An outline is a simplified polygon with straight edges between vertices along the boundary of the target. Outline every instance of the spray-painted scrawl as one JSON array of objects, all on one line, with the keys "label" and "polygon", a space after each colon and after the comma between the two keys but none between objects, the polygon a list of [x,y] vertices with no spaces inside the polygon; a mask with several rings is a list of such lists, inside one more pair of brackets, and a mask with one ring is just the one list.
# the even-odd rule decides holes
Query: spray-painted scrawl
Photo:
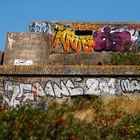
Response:
[{"label": "spray-painted scrawl", "polygon": [[120,95],[127,94],[125,93],[131,94],[140,93],[140,80],[131,79],[111,78],[83,78],[85,79],[77,78],[59,78],[61,79],[53,78],[47,78],[43,81],[35,81],[30,83],[16,82],[8,80],[5,80],[1,81],[0,88],[0,93],[5,96],[4,97],[4,105],[7,106],[11,106],[15,107],[18,105],[22,104],[27,101],[31,101],[34,102],[38,101],[39,98],[49,96],[53,98],[58,98],[60,99],[64,97],[85,95],[109,96]]},{"label": "spray-painted scrawl", "polygon": [[140,92],[140,81],[135,79],[131,80],[127,79],[122,79],[120,83],[122,83],[120,85],[123,92],[129,93],[136,92]]},{"label": "spray-painted scrawl", "polygon": [[15,65],[33,65],[33,60],[25,60],[19,59],[15,59],[14,64]]},{"label": "spray-painted scrawl", "polygon": [[132,46],[133,42],[131,40],[131,35],[128,31],[116,32],[111,33],[111,28],[109,27],[105,27],[103,30],[103,32],[99,31],[94,32],[93,39],[96,43],[96,46],[94,48],[95,51],[125,51],[123,50],[128,49]]},{"label": "spray-painted scrawl", "polygon": [[63,48],[63,50],[68,52],[71,49],[76,52],[78,52],[82,50],[85,52],[91,52],[94,46],[96,46],[95,42],[93,41],[93,37],[89,35],[85,36],[80,36],[76,35],[70,31],[66,29],[62,30],[61,31],[61,27],[58,27],[57,30],[54,40],[53,44],[53,48],[57,48],[58,44],[61,43]]},{"label": "spray-painted scrawl", "polygon": [[106,51],[125,51],[134,47],[138,48],[139,30],[137,26],[138,25],[126,23],[128,24],[104,24],[98,23],[100,24],[92,23],[76,23],[54,22],[47,22],[35,21],[37,22],[32,22],[30,25],[30,31],[35,32],[43,32],[48,34],[49,32],[50,37],[51,47],[54,48],[53,51],[57,50],[56,51],[61,49],[62,51],[67,52],[73,51],[74,52],[78,52],[82,51],[86,52],[90,52],[99,51],[97,52]]},{"label": "spray-painted scrawl", "polygon": [[39,23],[34,23],[34,22],[30,24],[31,33],[32,32],[40,32],[49,33],[50,29],[50,27],[49,23],[45,22]]}]

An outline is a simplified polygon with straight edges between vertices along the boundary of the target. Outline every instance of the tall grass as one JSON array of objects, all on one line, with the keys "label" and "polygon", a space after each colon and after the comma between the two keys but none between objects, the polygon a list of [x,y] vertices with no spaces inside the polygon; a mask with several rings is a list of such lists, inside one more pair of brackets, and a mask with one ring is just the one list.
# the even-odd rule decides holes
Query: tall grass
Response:
[{"label": "tall grass", "polygon": [[54,102],[48,106],[47,111],[43,104],[41,108],[33,107],[30,105],[21,106],[18,108],[10,108],[5,110],[1,106],[0,113],[0,140],[26,140],[24,139],[33,140],[82,140],[107,139],[105,140],[114,139],[140,139],[140,104],[139,100],[122,100],[116,98],[114,99],[105,99],[93,96],[83,97],[80,96],[72,98],[70,102],[65,102],[61,104]]}]

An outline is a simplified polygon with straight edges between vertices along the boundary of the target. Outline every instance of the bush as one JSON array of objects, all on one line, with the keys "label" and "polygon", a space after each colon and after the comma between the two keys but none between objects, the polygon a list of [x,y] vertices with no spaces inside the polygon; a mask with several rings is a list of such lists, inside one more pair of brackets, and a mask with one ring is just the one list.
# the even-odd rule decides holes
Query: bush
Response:
[{"label": "bush", "polygon": [[[6,110],[2,108],[0,110],[0,140],[22,140],[26,139],[33,140],[81,140],[104,139],[140,139],[140,112],[136,112],[135,114],[129,114],[122,110],[121,108],[119,109],[115,101],[115,105],[112,103],[104,104],[103,100],[100,98],[89,97],[84,99],[83,97],[74,99],[71,99],[75,101],[71,104],[63,103],[64,104],[53,103],[49,106],[47,110],[40,108],[36,108],[29,105],[21,106],[18,108],[8,109]],[[84,113],[84,110],[88,109],[95,110],[95,114],[92,117],[90,121],[86,121],[87,117]],[[75,114],[78,112],[83,113],[79,118],[85,116],[86,119],[81,120],[75,117]],[[85,106],[80,109],[80,104],[81,106],[83,102]]]},{"label": "bush", "polygon": [[114,52],[111,54],[110,63],[112,65],[140,65],[140,54],[129,50],[130,51],[122,52]]}]

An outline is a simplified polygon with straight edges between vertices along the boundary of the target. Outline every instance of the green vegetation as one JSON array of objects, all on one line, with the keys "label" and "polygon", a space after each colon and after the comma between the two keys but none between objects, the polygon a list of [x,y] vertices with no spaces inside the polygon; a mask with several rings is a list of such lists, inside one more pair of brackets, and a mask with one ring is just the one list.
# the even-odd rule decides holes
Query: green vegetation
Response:
[{"label": "green vegetation", "polygon": [[70,102],[59,104],[55,102],[49,105],[47,110],[45,110],[43,104],[39,109],[31,106],[31,105],[20,106],[19,108],[11,109],[13,108],[5,109],[1,107],[0,112],[0,140],[26,140],[24,139],[33,140],[97,140],[104,139],[108,140],[113,139],[111,140],[126,139],[140,139],[140,102],[135,100],[135,101],[116,99],[105,99],[99,98],[92,96],[93,97],[87,96],[89,97],[78,97],[72,98]]},{"label": "green vegetation", "polygon": [[132,51],[128,51],[126,52],[120,52],[112,53],[110,63],[113,65],[140,65],[140,54],[136,53]]},{"label": "green vegetation", "polygon": [[104,60],[103,64],[106,65],[140,65],[140,53],[139,53],[135,50],[127,50],[123,52],[112,52],[110,56],[110,60]]}]

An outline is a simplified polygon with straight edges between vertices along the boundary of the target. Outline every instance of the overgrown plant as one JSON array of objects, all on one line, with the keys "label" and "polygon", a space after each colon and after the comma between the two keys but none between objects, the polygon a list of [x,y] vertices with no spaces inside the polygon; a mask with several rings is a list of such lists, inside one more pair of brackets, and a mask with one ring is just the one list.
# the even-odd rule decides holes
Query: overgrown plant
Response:
[{"label": "overgrown plant", "polygon": [[135,52],[128,50],[130,51],[122,52],[114,52],[111,54],[110,63],[112,65],[140,65],[140,54],[139,53],[135,53]]},{"label": "overgrown plant", "polygon": [[[0,140],[22,140],[26,139],[33,140],[81,140],[104,139],[140,139],[140,113],[138,109],[135,113],[129,113],[124,109],[120,106],[125,104],[124,108],[131,103],[128,102],[124,103],[123,101],[119,101],[115,99],[111,101],[105,103],[102,98],[98,97],[91,97],[83,98],[85,97],[80,97],[75,99],[71,99],[71,103],[65,103],[59,104],[55,102],[48,106],[47,110],[44,108],[36,108],[29,105],[21,106],[18,108],[4,110],[2,107],[0,110]],[[91,110],[88,114],[86,110]],[[75,116],[79,113],[78,117]],[[89,117],[90,115],[90,119],[86,119]],[[82,108],[79,107],[82,106]]]}]

